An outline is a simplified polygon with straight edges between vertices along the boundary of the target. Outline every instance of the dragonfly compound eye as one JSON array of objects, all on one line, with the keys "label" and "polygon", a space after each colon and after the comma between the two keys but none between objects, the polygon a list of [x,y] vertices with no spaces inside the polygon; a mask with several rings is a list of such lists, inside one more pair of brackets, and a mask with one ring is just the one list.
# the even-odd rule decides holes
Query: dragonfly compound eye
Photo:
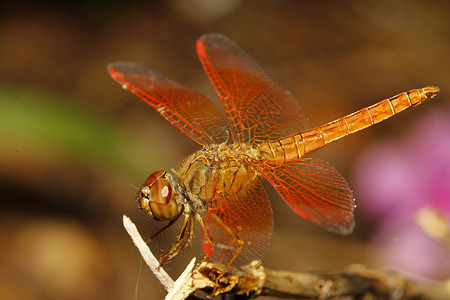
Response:
[{"label": "dragonfly compound eye", "polygon": [[138,198],[138,200],[142,210],[148,214],[154,219],[158,221],[171,220],[178,216],[180,211],[180,205],[177,199],[177,195],[174,191],[171,183],[166,177],[167,173],[164,171],[156,171],[149,176],[140,191]]}]

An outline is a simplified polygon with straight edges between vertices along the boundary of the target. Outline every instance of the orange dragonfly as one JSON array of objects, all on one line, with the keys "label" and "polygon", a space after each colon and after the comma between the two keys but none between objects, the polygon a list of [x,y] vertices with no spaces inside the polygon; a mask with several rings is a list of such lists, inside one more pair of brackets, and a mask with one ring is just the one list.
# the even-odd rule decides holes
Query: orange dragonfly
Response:
[{"label": "orange dragonfly", "polygon": [[108,73],[123,87],[146,102],[180,131],[203,147],[183,161],[179,168],[168,171],[156,171],[149,176],[139,191],[138,202],[141,209],[155,221],[168,221],[162,232],[183,215],[184,223],[173,247],[161,256],[161,265],[173,258],[193,241],[195,220],[199,222],[203,230],[202,244],[205,254],[211,260],[229,266],[241,266],[262,258],[268,250],[273,224],[271,205],[261,181],[261,177],[269,181],[294,212],[311,222],[330,231],[342,234],[349,234],[354,229],[354,198],[346,180],[328,163],[318,158],[305,158],[306,155],[338,139],[382,121],[406,109],[435,96],[439,90],[436,86],[415,89],[381,101],[373,105],[319,127],[310,129],[299,103],[264,71],[251,57],[225,36],[213,33],[204,35],[197,41],[196,50],[201,63],[220,98],[225,115],[209,100],[199,93],[140,65],[128,62],[113,62],[108,67]]}]

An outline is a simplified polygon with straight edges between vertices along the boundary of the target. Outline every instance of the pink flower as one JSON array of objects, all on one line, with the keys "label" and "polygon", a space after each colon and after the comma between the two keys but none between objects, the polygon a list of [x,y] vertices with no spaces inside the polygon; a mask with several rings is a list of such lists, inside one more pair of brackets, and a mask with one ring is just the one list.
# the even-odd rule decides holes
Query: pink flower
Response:
[{"label": "pink flower", "polygon": [[417,122],[404,139],[388,140],[379,142],[368,149],[360,158],[355,171],[352,185],[355,189],[355,196],[357,200],[359,213],[366,215],[374,221],[377,226],[372,240],[374,245],[381,248],[376,261],[386,266],[412,272],[418,275],[430,277],[450,276],[450,256],[441,245],[424,234],[414,221],[414,217],[421,207],[431,206],[445,214],[450,214],[450,112],[446,110],[438,110],[428,114]]}]

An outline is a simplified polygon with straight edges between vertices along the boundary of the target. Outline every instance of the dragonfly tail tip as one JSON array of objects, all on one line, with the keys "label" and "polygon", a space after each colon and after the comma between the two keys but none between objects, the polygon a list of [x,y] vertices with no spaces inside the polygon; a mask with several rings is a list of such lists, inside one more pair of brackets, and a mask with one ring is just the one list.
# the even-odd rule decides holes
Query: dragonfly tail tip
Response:
[{"label": "dragonfly tail tip", "polygon": [[440,90],[438,87],[434,86],[429,86],[422,89],[425,94],[427,98],[431,98],[435,97]]}]

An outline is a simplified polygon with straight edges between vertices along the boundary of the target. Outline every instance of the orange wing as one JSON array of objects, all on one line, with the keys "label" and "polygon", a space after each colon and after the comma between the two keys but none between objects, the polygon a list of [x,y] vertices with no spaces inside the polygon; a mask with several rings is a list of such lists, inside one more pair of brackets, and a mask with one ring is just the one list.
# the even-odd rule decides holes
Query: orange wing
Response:
[{"label": "orange wing", "polygon": [[[214,192],[216,184],[207,184],[210,189],[207,193],[212,196],[213,201],[208,201],[208,210],[205,221],[206,225],[206,232],[204,232],[203,245],[206,254],[213,261],[225,264],[231,263],[235,266],[245,265],[255,260],[260,260],[267,253],[270,243],[270,239],[273,227],[273,217],[269,199],[260,179],[256,178],[244,192],[229,194],[218,192]],[[220,181],[220,178],[210,179],[216,183]],[[239,246],[239,240],[243,242],[242,247]],[[207,237],[212,240],[212,244],[210,244]]]},{"label": "orange wing", "polygon": [[221,34],[205,34],[197,42],[197,54],[209,78],[220,97],[232,137],[234,142],[256,144],[267,141],[271,141],[297,133],[308,127],[308,125],[301,108],[297,101],[284,89],[273,80],[269,76],[257,63],[233,42]]},{"label": "orange wing", "polygon": [[354,219],[353,214],[355,206],[352,192],[344,178],[329,164],[323,160],[312,158],[306,158],[294,163],[280,165],[274,166],[266,164],[258,160],[253,160],[249,163],[256,169],[269,181],[282,197],[295,212],[302,217],[330,231],[342,234],[348,234],[354,229]]},{"label": "orange wing", "polygon": [[108,71],[111,76],[115,80],[125,88],[146,102],[178,129],[186,135],[198,143],[204,146],[213,143],[221,143],[228,141],[228,132],[226,123],[217,107],[209,100],[199,93],[191,89],[185,87],[173,80],[169,79],[162,75],[137,64],[128,62],[115,62],[108,65]]}]

